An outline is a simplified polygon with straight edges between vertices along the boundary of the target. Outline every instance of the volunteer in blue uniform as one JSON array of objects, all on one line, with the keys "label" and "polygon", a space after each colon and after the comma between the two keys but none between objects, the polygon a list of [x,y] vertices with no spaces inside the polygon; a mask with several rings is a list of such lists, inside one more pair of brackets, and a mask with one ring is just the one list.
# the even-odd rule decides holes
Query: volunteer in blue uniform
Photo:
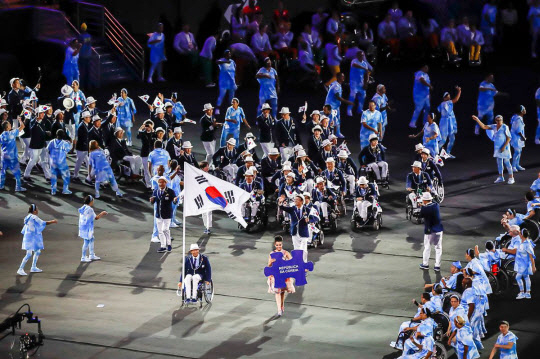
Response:
[{"label": "volunteer in blue uniform", "polygon": [[435,263],[434,270],[438,272],[440,269],[442,254],[443,226],[441,222],[440,211],[439,204],[432,202],[433,199],[430,192],[424,192],[422,195],[422,205],[420,211],[420,215],[424,220],[424,242],[423,261],[419,268],[424,269],[429,269],[429,261],[431,253],[431,246],[435,246]]},{"label": "volunteer in blue uniform", "polygon": [[386,87],[382,84],[378,84],[375,95],[372,97],[372,101],[374,101],[376,105],[376,109],[381,113],[382,121],[382,131],[380,137],[381,143],[384,138],[385,129],[388,124],[388,119],[387,112],[390,108],[388,98],[386,94]]},{"label": "volunteer in blue uniform", "polygon": [[235,80],[236,72],[236,64],[234,60],[232,60],[232,55],[230,50],[225,50],[224,57],[218,60],[217,62],[219,69],[219,81],[218,85],[219,89],[219,93],[216,105],[215,115],[220,115],[220,108],[223,100],[228,93],[229,102],[234,98],[237,87]]},{"label": "volunteer in blue uniform", "polygon": [[227,110],[225,117],[225,122],[223,126],[220,142],[220,147],[224,147],[230,134],[235,140],[237,144],[239,141],[240,131],[240,127],[242,122],[250,129],[252,128],[248,123],[244,112],[242,108],[243,107],[239,107],[239,102],[238,98],[233,98],[231,105]]},{"label": "volunteer in blue uniform", "polygon": [[[480,83],[479,88],[479,93],[478,97],[477,106],[478,118],[482,121],[489,125],[493,124],[494,118],[494,109],[495,103],[494,98],[498,92],[493,84],[494,80],[494,74],[489,74],[484,81]],[[475,134],[479,134],[479,127],[478,124],[475,128]]]},{"label": "volunteer in blue uniform", "polygon": [[271,58],[267,57],[264,60],[264,66],[257,72],[256,77],[260,85],[259,96],[259,104],[257,112],[257,116],[261,115],[262,109],[262,104],[267,103],[272,107],[272,116],[275,118],[277,115],[277,110],[278,102],[277,104],[279,89],[279,80],[277,72],[272,66]]},{"label": "volunteer in blue uniform", "polygon": [[517,341],[518,337],[513,333],[509,329],[509,322],[502,320],[499,325],[499,329],[501,333],[498,337],[489,357],[489,359],[494,359],[498,350],[500,354],[500,359],[518,359],[517,350]]},{"label": "volunteer in blue uniform", "polygon": [[495,117],[495,124],[489,125],[485,125],[477,116],[472,116],[473,120],[477,122],[480,128],[492,131],[488,133],[490,138],[494,143],[494,152],[493,157],[497,158],[497,164],[499,176],[494,183],[499,183],[504,182],[504,167],[506,167],[509,175],[508,184],[515,184],[512,167],[510,163],[511,155],[510,148],[511,134],[508,126],[503,123],[503,117],[499,115]]},{"label": "volunteer in blue uniform", "polygon": [[525,147],[525,125],[523,116],[526,114],[526,110],[524,106],[519,105],[518,111],[511,119],[510,129],[511,135],[511,140],[510,144],[514,150],[514,156],[513,160],[512,167],[513,172],[524,171],[526,168],[521,167],[519,162],[520,162],[523,147]]},{"label": "volunteer in blue uniform", "polygon": [[455,141],[455,136],[457,133],[457,122],[453,108],[454,104],[459,101],[461,94],[461,88],[456,86],[457,93],[453,100],[447,91],[443,96],[443,102],[439,105],[438,110],[441,115],[441,118],[439,123],[440,137],[438,144],[439,149],[442,149],[444,145],[448,140],[446,152],[449,158],[456,158],[451,154]]},{"label": "volunteer in blue uniform", "polygon": [[[362,114],[366,93],[367,81],[368,75],[372,68],[365,59],[364,51],[360,50],[356,53],[356,58],[352,60],[350,67],[350,75],[349,73],[350,86],[349,101],[354,103],[358,98],[357,114]],[[348,105],[347,110],[347,115],[351,117],[353,116],[352,111],[354,105]]]},{"label": "volunteer in blue uniform", "polygon": [[0,169],[0,190],[4,189],[6,176],[6,171],[10,170],[15,178],[16,182],[15,192],[22,192],[27,190],[22,187],[20,166],[18,158],[16,139],[21,131],[26,127],[20,118],[18,120],[19,124],[19,128],[12,130],[10,121],[4,121],[2,124],[2,129],[3,131],[0,135],[0,145],[1,150],[0,155],[2,163]]},{"label": "volunteer in blue uniform", "polygon": [[56,138],[49,142],[47,149],[49,153],[51,164],[51,194],[55,196],[57,189],[57,177],[61,175],[63,182],[63,194],[69,194],[73,193],[69,190],[70,176],[69,167],[67,161],[67,155],[72,148],[72,143],[66,140],[66,133],[62,130],[58,130],[56,133]]},{"label": "volunteer in blue uniform", "polygon": [[370,140],[369,139],[372,134],[379,135],[382,131],[382,116],[380,112],[376,109],[376,105],[374,101],[370,99],[368,109],[362,113],[361,121],[360,136],[360,148],[362,149],[370,144]]},{"label": "volunteer in blue uniform", "polygon": [[121,95],[118,99],[118,104],[116,110],[118,119],[117,124],[125,130],[127,138],[127,145],[132,147],[132,133],[131,128],[133,127],[135,120],[135,114],[137,113],[135,105],[132,99],[128,95],[128,90],[124,88],[120,91]]},{"label": "volunteer in blue uniform", "polygon": [[430,68],[426,65],[424,65],[415,73],[414,78],[413,97],[415,108],[409,127],[416,128],[416,123],[419,116],[421,115],[422,111],[424,112],[423,123],[426,123],[429,111],[430,111],[430,91],[433,90],[428,73]]},{"label": "volunteer in blue uniform", "polygon": [[335,112],[334,125],[335,133],[338,138],[342,138],[346,137],[340,132],[340,109],[341,103],[345,103],[353,107],[354,103],[350,101],[343,98],[342,93],[342,85],[345,80],[345,75],[341,72],[336,73],[336,80],[330,84],[328,92],[324,103],[330,105],[332,112]]},{"label": "volunteer in blue uniform", "polygon": [[441,136],[439,128],[435,120],[436,116],[434,112],[427,115],[427,121],[424,125],[422,131],[415,135],[409,135],[409,138],[415,138],[422,134],[423,134],[423,144],[424,148],[429,148],[431,155],[435,158],[439,153],[439,141]]},{"label": "volunteer in blue uniform", "polygon": [[151,34],[147,42],[147,45],[150,49],[150,55],[149,57],[151,65],[149,70],[147,82],[152,84],[153,80],[152,79],[155,72],[157,68],[158,81],[165,81],[162,74],[162,63],[167,60],[165,54],[165,49],[164,45],[165,41],[165,37],[163,31],[163,23],[158,23],[157,27],[157,31]]},{"label": "volunteer in blue uniform", "polygon": [[82,46],[75,37],[74,39],[70,40],[69,44],[65,52],[65,58],[62,72],[66,79],[66,84],[71,84],[75,80],[79,81],[79,66],[78,68],[79,52]]}]

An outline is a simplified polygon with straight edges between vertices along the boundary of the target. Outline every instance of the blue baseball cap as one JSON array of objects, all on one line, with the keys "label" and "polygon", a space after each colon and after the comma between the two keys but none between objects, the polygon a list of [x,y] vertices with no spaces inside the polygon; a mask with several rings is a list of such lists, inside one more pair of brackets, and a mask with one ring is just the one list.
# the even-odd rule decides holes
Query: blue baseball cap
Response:
[{"label": "blue baseball cap", "polygon": [[462,266],[460,261],[456,261],[452,262],[453,267],[454,266],[460,270],[462,269]]}]

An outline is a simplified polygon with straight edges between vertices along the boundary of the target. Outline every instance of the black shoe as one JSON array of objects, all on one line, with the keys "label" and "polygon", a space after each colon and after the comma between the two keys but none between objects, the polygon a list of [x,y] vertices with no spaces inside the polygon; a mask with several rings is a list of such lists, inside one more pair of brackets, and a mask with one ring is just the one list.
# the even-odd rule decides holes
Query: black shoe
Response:
[{"label": "black shoe", "polygon": [[30,177],[23,177],[23,180],[26,182],[34,182],[34,180]]},{"label": "black shoe", "polygon": [[157,252],[158,253],[165,253],[167,249],[162,247],[158,249]]},{"label": "black shoe", "polygon": [[88,180],[89,179],[85,179],[84,182],[92,186],[95,184],[93,182]]},{"label": "black shoe", "polygon": [[167,252],[172,252],[172,247],[173,246],[169,245],[167,247]]},{"label": "black shoe", "polygon": [[82,183],[82,180],[78,177],[73,176],[72,178],[71,176],[71,181],[73,182]]}]

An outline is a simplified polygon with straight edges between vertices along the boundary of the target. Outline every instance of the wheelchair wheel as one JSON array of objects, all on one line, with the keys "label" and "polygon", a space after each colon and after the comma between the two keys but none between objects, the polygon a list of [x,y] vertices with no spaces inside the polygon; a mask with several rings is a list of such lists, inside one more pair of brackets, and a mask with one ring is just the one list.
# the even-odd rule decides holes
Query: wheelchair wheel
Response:
[{"label": "wheelchair wheel", "polygon": [[441,203],[443,202],[445,193],[444,188],[444,184],[438,182],[440,181],[436,178],[433,181],[433,185],[435,192],[435,199],[437,203]]},{"label": "wheelchair wheel", "polygon": [[503,264],[503,269],[506,273],[509,279],[509,284],[510,282],[509,288],[516,287],[518,286],[516,280],[516,273],[514,270],[515,259],[510,259]]},{"label": "wheelchair wheel", "polygon": [[530,238],[533,243],[536,243],[540,237],[540,227],[538,223],[536,221],[528,219],[525,219],[521,225],[520,224],[520,228],[527,228],[530,234]]},{"label": "wheelchair wheel", "polygon": [[203,293],[202,293],[206,302],[207,303],[211,303],[213,299],[214,295],[214,288],[212,280],[211,282],[210,280],[209,284],[204,283],[202,289]]},{"label": "wheelchair wheel", "polygon": [[432,319],[436,322],[437,326],[435,328],[433,333],[433,337],[435,341],[442,341],[444,338],[447,332],[447,330],[450,324],[450,319],[448,315],[444,312],[438,312],[432,314]]},{"label": "wheelchair wheel", "polygon": [[487,277],[488,277],[489,283],[493,293],[497,293],[499,290],[499,286],[498,281],[494,274],[491,272],[485,272]]},{"label": "wheelchair wheel", "polygon": [[495,247],[497,248],[495,249],[500,249],[508,247],[507,246],[510,242],[512,238],[509,234],[504,234],[501,238],[499,242],[498,240],[499,245]]},{"label": "wheelchair wheel", "polygon": [[334,218],[332,221],[331,219],[330,228],[332,231],[336,231],[337,229],[337,218]]},{"label": "wheelchair wheel", "polygon": [[448,355],[447,351],[443,343],[439,342],[435,342],[434,348],[434,352],[431,358],[434,359],[445,359],[449,356]]},{"label": "wheelchair wheel", "polygon": [[412,215],[413,209],[411,204],[407,203],[406,210],[406,219],[408,220],[412,220]]},{"label": "wheelchair wheel", "polygon": [[499,268],[499,270],[496,276],[498,284],[498,291],[493,293],[497,296],[504,295],[508,291],[511,286],[511,284],[509,276],[504,269]]},{"label": "wheelchair wheel", "polygon": [[372,228],[373,230],[378,231],[380,228],[380,215],[375,215],[373,219]]},{"label": "wheelchair wheel", "polygon": [[322,247],[324,243],[325,237],[324,232],[321,230],[320,229],[318,240],[318,247]]}]

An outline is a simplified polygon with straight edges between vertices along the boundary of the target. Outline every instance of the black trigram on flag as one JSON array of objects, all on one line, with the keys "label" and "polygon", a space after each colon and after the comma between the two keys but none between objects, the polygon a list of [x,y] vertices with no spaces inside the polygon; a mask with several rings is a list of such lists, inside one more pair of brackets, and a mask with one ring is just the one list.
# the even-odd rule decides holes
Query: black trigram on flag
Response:
[{"label": "black trigram on flag", "polygon": [[203,197],[202,199],[201,195],[199,195],[194,199],[195,203],[196,204],[198,209],[202,208],[204,206]]},{"label": "black trigram on flag", "polygon": [[230,212],[226,212],[229,218],[234,219],[232,220],[236,220],[236,216],[232,213]]},{"label": "black trigram on flag", "polygon": [[195,177],[196,181],[200,184],[207,182],[209,181],[202,175],[200,175]]},{"label": "black trigram on flag", "polygon": [[226,191],[224,192],[224,196],[227,201],[230,204],[234,204],[235,202],[234,193],[231,189],[230,191]]}]

